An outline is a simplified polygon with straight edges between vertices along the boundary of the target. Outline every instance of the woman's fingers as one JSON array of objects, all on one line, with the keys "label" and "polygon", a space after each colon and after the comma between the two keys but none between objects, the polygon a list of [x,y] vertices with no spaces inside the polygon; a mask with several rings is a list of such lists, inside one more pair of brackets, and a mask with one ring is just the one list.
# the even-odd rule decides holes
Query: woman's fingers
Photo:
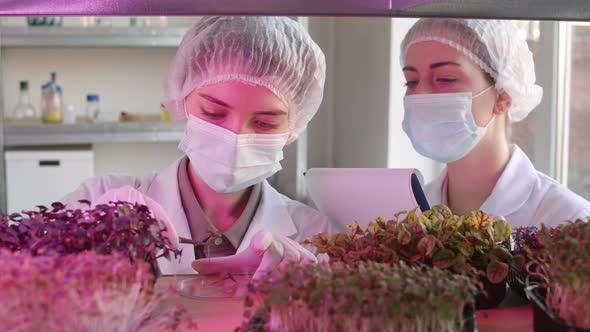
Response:
[{"label": "woman's fingers", "polygon": [[288,237],[278,235],[279,239],[281,240],[289,243],[298,250],[302,257],[301,260],[302,261],[317,263],[318,261],[316,256],[311,252],[306,249],[300,244],[293,240],[288,238]]},{"label": "woman's fingers", "polygon": [[278,241],[273,241],[270,245],[266,250],[263,255],[259,265],[252,279],[254,281],[258,280],[265,277],[268,273],[272,271],[278,267],[282,261],[285,255],[285,249],[282,243]]},{"label": "woman's fingers", "polygon": [[252,239],[247,249],[233,256],[200,259],[193,262],[193,268],[200,273],[207,274],[226,272],[229,273],[245,273],[255,270],[252,280],[257,280],[266,276],[268,273],[277,269],[281,269],[291,262],[305,263],[304,264],[317,262],[317,258],[310,252],[296,242],[284,236],[274,234],[264,231],[259,231]]},{"label": "woman's fingers", "polygon": [[235,274],[238,273],[252,273],[256,271],[260,264],[260,257],[246,250],[235,255],[210,258],[204,258],[193,261],[192,266],[194,270],[202,274],[231,273]]}]

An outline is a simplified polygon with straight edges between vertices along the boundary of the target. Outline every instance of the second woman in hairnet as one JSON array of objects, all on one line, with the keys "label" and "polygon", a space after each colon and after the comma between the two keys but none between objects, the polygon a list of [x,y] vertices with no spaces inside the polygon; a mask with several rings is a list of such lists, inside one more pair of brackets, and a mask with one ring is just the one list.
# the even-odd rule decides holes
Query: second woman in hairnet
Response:
[{"label": "second woman in hairnet", "polygon": [[405,114],[402,126],[417,152],[446,166],[439,178],[427,186],[426,191],[430,204],[447,204],[455,214],[461,214],[480,209],[494,216],[503,216],[513,226],[557,225],[568,220],[590,216],[590,203],[547,176],[537,171],[522,150],[510,142],[510,125],[525,118],[541,101],[542,90],[535,82],[535,72],[532,54],[517,27],[511,21],[451,19],[421,19],[410,29],[401,46],[403,71],[407,82],[407,89],[404,104]]},{"label": "second woman in hairnet", "polygon": [[141,177],[127,176],[107,176],[94,178],[82,184],[80,188],[63,199],[70,206],[75,206],[79,199],[105,203],[111,200],[130,200],[148,204],[158,217],[169,221],[176,232],[174,236],[213,243],[209,249],[194,257],[192,244],[178,244],[184,252],[180,262],[160,260],[158,264],[162,274],[205,272],[256,272],[255,276],[288,261],[314,261],[315,257],[296,242],[320,232],[330,231],[329,221],[317,211],[282,195],[269,185],[266,179],[281,169],[280,163],[285,145],[292,143],[305,128],[318,109],[322,100],[326,69],[324,54],[300,24],[286,17],[206,17],[194,25],[185,35],[171,67],[166,83],[166,105],[174,119],[187,122],[179,148],[186,155],[162,171]]}]

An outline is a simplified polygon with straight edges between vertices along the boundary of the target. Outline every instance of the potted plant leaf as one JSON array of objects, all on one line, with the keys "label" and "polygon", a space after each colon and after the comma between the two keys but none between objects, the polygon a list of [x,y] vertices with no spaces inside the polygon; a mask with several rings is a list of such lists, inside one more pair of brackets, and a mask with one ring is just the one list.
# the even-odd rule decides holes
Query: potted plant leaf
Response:
[{"label": "potted plant leaf", "polygon": [[473,273],[473,269],[483,274],[482,283],[486,289],[477,298],[477,309],[491,308],[498,305],[504,298],[509,265],[514,259],[507,247],[511,232],[511,226],[504,220],[494,220],[480,210],[464,216],[454,216],[446,206],[440,205],[419,215],[414,212],[399,212],[390,221],[379,217],[364,230],[356,223],[350,225],[351,230],[350,234],[318,234],[306,243],[315,247],[319,253],[326,253],[332,261],[339,261],[350,264],[360,261],[371,261],[395,264],[401,260],[413,264],[424,264],[451,270],[458,273]]},{"label": "potted plant leaf", "polygon": [[158,314],[152,310],[170,293],[157,291],[154,287],[157,270],[156,260],[163,256],[169,259],[180,255],[167,229],[156,220],[146,206],[121,202],[114,202],[86,210],[65,208],[62,203],[54,203],[50,209],[39,205],[38,211],[29,211],[0,217],[0,296],[2,304],[0,308],[0,331],[94,331],[99,325],[101,331],[136,331],[173,330],[181,324],[193,326],[193,320],[179,321],[184,309],[180,306],[173,310]]},{"label": "potted plant leaf", "polygon": [[[260,316],[258,320],[250,320],[236,331],[275,331],[288,332],[311,331],[355,331],[475,331],[474,311],[472,305],[478,290],[477,281],[470,276],[457,274],[450,271],[422,265],[408,265],[403,262],[395,265],[368,261],[352,265],[341,262],[327,262],[306,265],[291,264],[281,271],[273,271],[265,278],[253,284],[250,289],[251,294],[246,300],[246,306],[252,309],[257,308]],[[251,319],[251,312],[247,311],[245,316]]]},{"label": "potted plant leaf", "polygon": [[54,203],[51,208],[40,206],[38,211],[26,211],[21,214],[15,214],[0,217],[0,247],[13,251],[26,251],[35,256],[55,253],[61,255],[92,251],[101,254],[119,253],[127,257],[131,262],[138,261],[143,261],[151,265],[153,272],[157,274],[157,266],[156,261],[161,255],[170,260],[173,254],[176,259],[180,254],[169,237],[166,229],[154,218],[146,206],[121,202],[96,206],[90,210],[66,209],[62,203]]},{"label": "potted plant leaf", "polygon": [[[531,261],[526,265],[529,275],[527,294],[535,304],[534,311],[534,321],[535,331],[590,331],[590,274],[590,223],[586,220],[578,220],[563,224],[552,230],[543,225],[539,232],[539,239],[542,249],[535,251],[528,251]],[[531,282],[531,278],[535,278],[541,282]]]},{"label": "potted plant leaf", "polygon": [[528,273],[526,271],[526,265],[531,259],[528,252],[535,252],[541,250],[542,246],[539,240],[539,228],[535,226],[530,226],[526,227],[515,227],[512,234],[512,254],[516,259],[514,263],[510,265],[510,270],[507,281],[511,289],[523,297],[526,297],[525,290]]}]

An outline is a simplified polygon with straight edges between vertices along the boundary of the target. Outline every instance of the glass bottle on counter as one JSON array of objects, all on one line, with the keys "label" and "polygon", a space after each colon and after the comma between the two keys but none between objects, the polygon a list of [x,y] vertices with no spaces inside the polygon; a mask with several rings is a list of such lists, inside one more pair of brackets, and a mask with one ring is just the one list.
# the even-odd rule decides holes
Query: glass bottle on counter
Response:
[{"label": "glass bottle on counter", "polygon": [[43,122],[48,123],[62,123],[63,119],[63,107],[62,88],[57,84],[56,79],[56,73],[52,71],[51,76],[51,80],[42,86],[41,109]]},{"label": "glass bottle on counter", "polygon": [[87,117],[90,122],[94,122],[97,121],[100,112],[99,99],[99,95],[95,94],[88,94],[87,97],[87,108],[86,106],[87,113]]},{"label": "glass bottle on counter", "polygon": [[17,105],[15,106],[13,115],[15,119],[31,119],[36,117],[36,111],[32,104],[30,100],[29,88],[28,81],[20,81],[20,88],[19,99]]},{"label": "glass bottle on counter", "polygon": [[72,125],[76,123],[76,114],[74,106],[70,104],[66,106],[64,114],[64,118],[63,123],[65,124]]}]

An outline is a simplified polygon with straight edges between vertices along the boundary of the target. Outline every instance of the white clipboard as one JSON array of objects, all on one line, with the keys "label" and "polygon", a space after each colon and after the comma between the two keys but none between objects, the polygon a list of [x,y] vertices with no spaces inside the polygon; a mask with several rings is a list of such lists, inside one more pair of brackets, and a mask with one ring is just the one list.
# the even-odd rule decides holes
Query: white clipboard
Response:
[{"label": "white clipboard", "polygon": [[417,208],[419,213],[430,208],[422,188],[423,179],[421,173],[415,169],[361,168],[312,168],[305,173],[306,188],[317,209],[329,218],[334,223],[340,225],[350,224],[354,221],[358,222],[361,227],[365,228],[379,216],[389,220],[399,211],[409,211]]}]

